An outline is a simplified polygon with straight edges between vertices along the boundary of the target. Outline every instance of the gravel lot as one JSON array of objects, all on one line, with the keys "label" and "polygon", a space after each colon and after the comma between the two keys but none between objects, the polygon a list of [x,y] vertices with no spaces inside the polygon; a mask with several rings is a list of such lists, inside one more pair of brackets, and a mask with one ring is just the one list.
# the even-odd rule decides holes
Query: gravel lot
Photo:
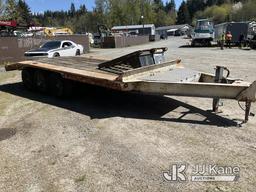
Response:
[{"label": "gravel lot", "polygon": [[[0,69],[0,192],[87,192],[140,191],[223,192],[254,192],[256,187],[256,118],[251,117],[249,123],[238,126],[244,118],[244,113],[239,107],[236,101],[224,100],[223,113],[216,115],[209,112],[212,104],[210,99],[205,99],[181,97],[166,97],[135,95],[119,93],[101,89],[86,87],[80,92],[75,92],[75,96],[67,100],[60,100],[52,97],[29,92],[22,87],[20,76],[20,72],[4,72]],[[170,38],[165,41],[156,42],[145,45],[119,49],[94,49],[85,57],[93,57],[112,58],[135,50],[153,47],[168,47],[167,58],[170,60],[180,58],[185,66],[202,71],[213,73],[215,65],[225,65],[231,70],[231,76],[241,78],[250,81],[256,80],[256,51],[252,50],[226,49],[222,51],[218,48],[195,48],[179,47],[187,44],[189,40],[178,38]],[[240,179],[236,182],[193,182],[189,181],[182,183],[165,181],[162,175],[163,171],[168,171],[170,166],[176,162],[190,165],[203,164],[216,164],[224,166],[240,166]],[[252,112],[256,112],[256,105],[252,104]]]}]

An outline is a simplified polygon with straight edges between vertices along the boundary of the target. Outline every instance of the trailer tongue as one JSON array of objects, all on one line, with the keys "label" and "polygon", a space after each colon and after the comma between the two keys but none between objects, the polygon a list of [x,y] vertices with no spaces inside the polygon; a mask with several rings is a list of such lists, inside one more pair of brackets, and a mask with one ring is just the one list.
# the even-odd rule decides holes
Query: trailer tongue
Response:
[{"label": "trailer tongue", "polygon": [[218,111],[219,99],[232,99],[241,102],[245,102],[245,122],[247,122],[250,114],[251,103],[256,101],[255,95],[256,91],[256,81],[251,83],[240,80],[229,78],[229,71],[225,67],[217,66],[215,75],[205,73],[181,67],[180,60],[165,62],[164,53],[167,48],[158,48],[156,49],[142,50],[108,61],[79,57],[73,58],[43,59],[36,61],[29,61],[19,62],[15,64],[6,65],[6,71],[17,70],[22,70],[22,77],[24,85],[28,88],[37,90],[44,92],[53,91],[55,95],[60,96],[68,90],[72,82],[76,81],[122,91],[126,91],[149,94],[168,95],[213,98],[213,111]]}]

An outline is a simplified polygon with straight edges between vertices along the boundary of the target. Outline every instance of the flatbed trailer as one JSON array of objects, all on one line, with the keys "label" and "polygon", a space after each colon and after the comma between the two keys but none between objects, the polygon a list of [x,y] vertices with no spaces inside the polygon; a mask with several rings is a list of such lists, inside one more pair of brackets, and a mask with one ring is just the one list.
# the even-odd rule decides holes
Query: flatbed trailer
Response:
[{"label": "flatbed trailer", "polygon": [[210,74],[182,67],[180,60],[169,61],[165,62],[164,53],[168,48],[154,48],[156,49],[140,50],[112,60],[97,59],[80,57],[45,59],[25,61],[7,65],[5,67],[6,71],[18,70],[22,70],[22,79],[25,86],[29,89],[36,90],[42,92],[50,92],[57,96],[61,96],[71,90],[72,82],[79,82],[121,91],[149,94],[165,95],[186,96],[208,98],[213,98],[213,111],[218,112],[219,99],[231,99],[245,103],[245,122],[247,122],[250,114],[251,103],[256,101],[255,95],[256,91],[256,81],[252,83],[230,78],[228,78],[229,72],[227,68],[219,66],[216,67],[216,74]]}]

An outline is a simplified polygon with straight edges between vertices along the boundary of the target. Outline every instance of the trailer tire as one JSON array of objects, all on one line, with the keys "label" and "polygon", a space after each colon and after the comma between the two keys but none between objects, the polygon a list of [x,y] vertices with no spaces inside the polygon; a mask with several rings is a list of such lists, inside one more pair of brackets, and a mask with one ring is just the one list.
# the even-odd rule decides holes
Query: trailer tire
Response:
[{"label": "trailer tire", "polygon": [[34,74],[34,79],[36,88],[39,92],[43,93],[47,93],[49,85],[48,81],[47,72],[40,70],[36,70]]},{"label": "trailer tire", "polygon": [[34,73],[33,69],[29,68],[24,68],[21,73],[23,84],[28,90],[34,90],[35,88]]},{"label": "trailer tire", "polygon": [[53,96],[60,97],[66,97],[71,95],[73,87],[71,82],[70,81],[63,78],[62,77],[61,75],[56,73],[52,73],[49,78],[51,83],[50,86],[50,91]]}]

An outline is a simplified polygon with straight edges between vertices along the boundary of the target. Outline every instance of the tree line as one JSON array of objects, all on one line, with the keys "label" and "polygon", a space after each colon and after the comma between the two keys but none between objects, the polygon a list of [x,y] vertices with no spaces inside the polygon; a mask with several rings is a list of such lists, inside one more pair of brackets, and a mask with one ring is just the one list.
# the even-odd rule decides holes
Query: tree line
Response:
[{"label": "tree line", "polygon": [[252,21],[256,20],[256,0],[188,0],[185,2],[184,0],[182,3],[177,14],[177,23],[189,23],[195,25],[196,19],[203,18],[208,18],[212,19],[215,24],[224,22],[237,21]]},{"label": "tree line", "polygon": [[68,11],[47,11],[42,14],[38,14],[34,15],[34,22],[41,24],[44,26],[65,26],[69,27],[78,33],[86,32],[93,32],[97,31],[97,24],[103,24],[110,28],[115,25],[126,25],[147,24],[152,23],[157,26],[170,25],[175,24],[176,20],[176,9],[175,2],[176,1],[172,0],[165,4],[160,0],[95,0],[95,9],[88,11],[85,5],[81,5],[80,7],[76,8],[74,4],[72,3]]},{"label": "tree line", "polygon": [[229,21],[244,21],[256,19],[256,0],[191,0],[183,1],[178,9],[176,9],[175,1],[171,0],[164,4],[162,0],[95,0],[95,9],[88,11],[85,4],[79,7],[75,7],[74,3],[71,3],[70,9],[67,11],[46,11],[43,13],[32,13],[25,1],[21,0],[5,0],[7,1],[0,0],[0,19],[5,20],[16,20],[21,25],[29,25],[55,27],[70,27],[75,33],[94,32],[97,30],[97,24],[103,24],[110,28],[115,25],[151,24],[152,23],[157,26],[163,26],[175,24],[195,24],[195,20],[201,18],[211,18],[215,23],[219,23]]}]

